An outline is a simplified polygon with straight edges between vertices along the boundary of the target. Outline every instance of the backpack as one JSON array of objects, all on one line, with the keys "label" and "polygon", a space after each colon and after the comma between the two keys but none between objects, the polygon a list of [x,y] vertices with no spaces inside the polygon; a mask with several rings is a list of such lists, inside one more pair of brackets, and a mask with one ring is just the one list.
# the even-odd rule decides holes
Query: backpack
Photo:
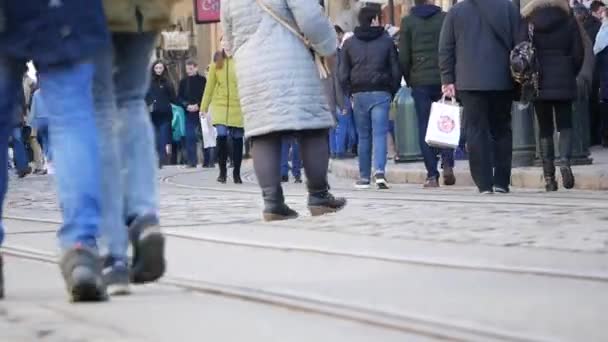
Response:
[{"label": "backpack", "polygon": [[516,45],[510,54],[510,66],[512,77],[521,87],[521,102],[529,102],[538,96],[539,91],[540,73],[538,58],[533,41],[534,28],[532,24],[529,24],[528,29],[528,40],[522,42]]}]

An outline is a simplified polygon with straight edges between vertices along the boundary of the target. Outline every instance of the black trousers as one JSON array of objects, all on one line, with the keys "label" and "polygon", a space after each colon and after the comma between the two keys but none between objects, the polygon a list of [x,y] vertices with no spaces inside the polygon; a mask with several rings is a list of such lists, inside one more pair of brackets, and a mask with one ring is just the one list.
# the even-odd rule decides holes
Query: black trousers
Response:
[{"label": "black trousers", "polygon": [[471,175],[480,192],[493,190],[493,186],[508,188],[510,184],[512,159],[512,141],[511,112],[513,97],[512,91],[460,91],[458,95],[464,107],[464,121],[465,133],[469,154],[469,160]]},{"label": "black trousers", "polygon": [[328,129],[323,129],[319,130],[309,130],[294,132],[277,132],[261,136],[252,137],[252,148],[254,169],[260,186],[262,190],[267,189],[277,188],[281,186],[281,159],[282,139],[286,136],[295,136],[300,146],[300,151],[307,180],[307,185],[310,192],[319,192],[328,190],[328,182],[327,177],[329,158]]},{"label": "black trousers", "polygon": [[536,101],[534,104],[536,114],[539,127],[539,134],[540,138],[552,138],[555,130],[554,121],[554,116],[557,126],[557,131],[560,132],[564,129],[573,129],[573,111],[572,107],[573,105],[571,101]]}]

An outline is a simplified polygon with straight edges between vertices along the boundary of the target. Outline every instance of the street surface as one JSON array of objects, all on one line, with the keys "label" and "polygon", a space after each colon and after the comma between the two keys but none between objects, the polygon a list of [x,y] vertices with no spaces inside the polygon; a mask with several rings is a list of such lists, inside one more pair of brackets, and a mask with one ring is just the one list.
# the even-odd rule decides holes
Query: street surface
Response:
[{"label": "street surface", "polygon": [[133,288],[133,295],[102,304],[71,305],[67,301],[57,266],[53,264],[56,251],[55,230],[60,217],[53,186],[48,177],[13,178],[5,206],[7,299],[0,303],[0,341],[414,341],[454,340],[459,341],[608,341],[606,310],[608,306],[608,192],[575,191],[546,194],[538,190],[516,190],[510,195],[480,196],[469,186],[427,191],[413,185],[396,185],[389,191],[354,191],[349,180],[332,179],[332,192],[349,198],[349,207],[338,214],[313,219],[306,214],[304,185],[286,185],[287,203],[304,215],[299,220],[268,224],[261,222],[262,202],[252,172],[246,172],[244,186],[215,184],[216,170],[191,170],[169,167],[161,171],[161,218],[168,237],[168,275],[161,284]]}]

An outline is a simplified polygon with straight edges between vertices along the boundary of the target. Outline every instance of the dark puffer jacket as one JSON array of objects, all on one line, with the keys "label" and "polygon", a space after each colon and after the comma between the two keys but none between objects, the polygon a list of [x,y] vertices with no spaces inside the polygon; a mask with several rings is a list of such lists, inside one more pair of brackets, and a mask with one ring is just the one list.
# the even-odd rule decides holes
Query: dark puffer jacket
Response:
[{"label": "dark puffer jacket", "polygon": [[440,85],[441,81],[439,69],[438,50],[440,33],[446,13],[442,12],[441,8],[433,5],[420,5],[412,8],[411,15],[402,18],[399,48],[399,56],[404,77],[409,86]]},{"label": "dark puffer jacket", "polygon": [[382,27],[357,27],[353,37],[345,41],[342,51],[339,68],[339,78],[344,90],[350,94],[363,92],[382,91],[388,92],[394,95],[400,87],[402,77],[399,65],[397,51],[392,40]]},{"label": "dark puffer jacket", "polygon": [[154,75],[153,79],[152,79],[148,93],[146,97],[146,102],[149,107],[151,107],[151,115],[152,121],[156,124],[164,122],[171,122],[172,118],[172,109],[171,104],[177,104],[175,93],[171,84],[166,77]]},{"label": "dark puffer jacket", "polygon": [[[566,0],[533,0],[522,11],[526,24],[531,23],[534,27],[534,36],[533,41],[537,50],[540,66],[540,87],[539,100],[552,100],[567,101],[577,99],[577,87],[576,78],[582,66],[584,59],[584,48],[577,22],[570,9]],[[527,24],[521,33],[522,37],[527,36]]]}]

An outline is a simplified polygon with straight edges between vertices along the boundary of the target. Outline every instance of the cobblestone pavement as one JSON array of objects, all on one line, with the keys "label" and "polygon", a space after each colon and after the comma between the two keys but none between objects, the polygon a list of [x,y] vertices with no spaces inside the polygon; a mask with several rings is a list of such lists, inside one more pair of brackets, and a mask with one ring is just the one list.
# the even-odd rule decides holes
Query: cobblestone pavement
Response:
[{"label": "cobblestone pavement", "polygon": [[[599,253],[608,253],[608,192],[566,191],[550,194],[538,191],[516,190],[509,195],[480,196],[471,188],[444,188],[434,191],[427,191],[411,185],[396,185],[387,192],[353,190],[350,181],[332,178],[333,193],[349,198],[349,207],[340,213],[319,218],[304,217],[299,220],[272,224],[290,229],[323,231],[397,239],[407,239],[504,246],[513,246]],[[215,171],[190,171],[170,166],[161,171],[161,205],[162,219],[165,226],[230,225],[260,224],[262,202],[253,175],[248,171],[245,176],[246,184],[241,186],[231,184],[221,185],[214,182]],[[12,179],[5,207],[8,213],[20,212],[54,213],[58,211],[52,184],[49,177],[29,177],[21,180]],[[287,184],[286,189],[289,204],[306,216],[304,185]]]}]

